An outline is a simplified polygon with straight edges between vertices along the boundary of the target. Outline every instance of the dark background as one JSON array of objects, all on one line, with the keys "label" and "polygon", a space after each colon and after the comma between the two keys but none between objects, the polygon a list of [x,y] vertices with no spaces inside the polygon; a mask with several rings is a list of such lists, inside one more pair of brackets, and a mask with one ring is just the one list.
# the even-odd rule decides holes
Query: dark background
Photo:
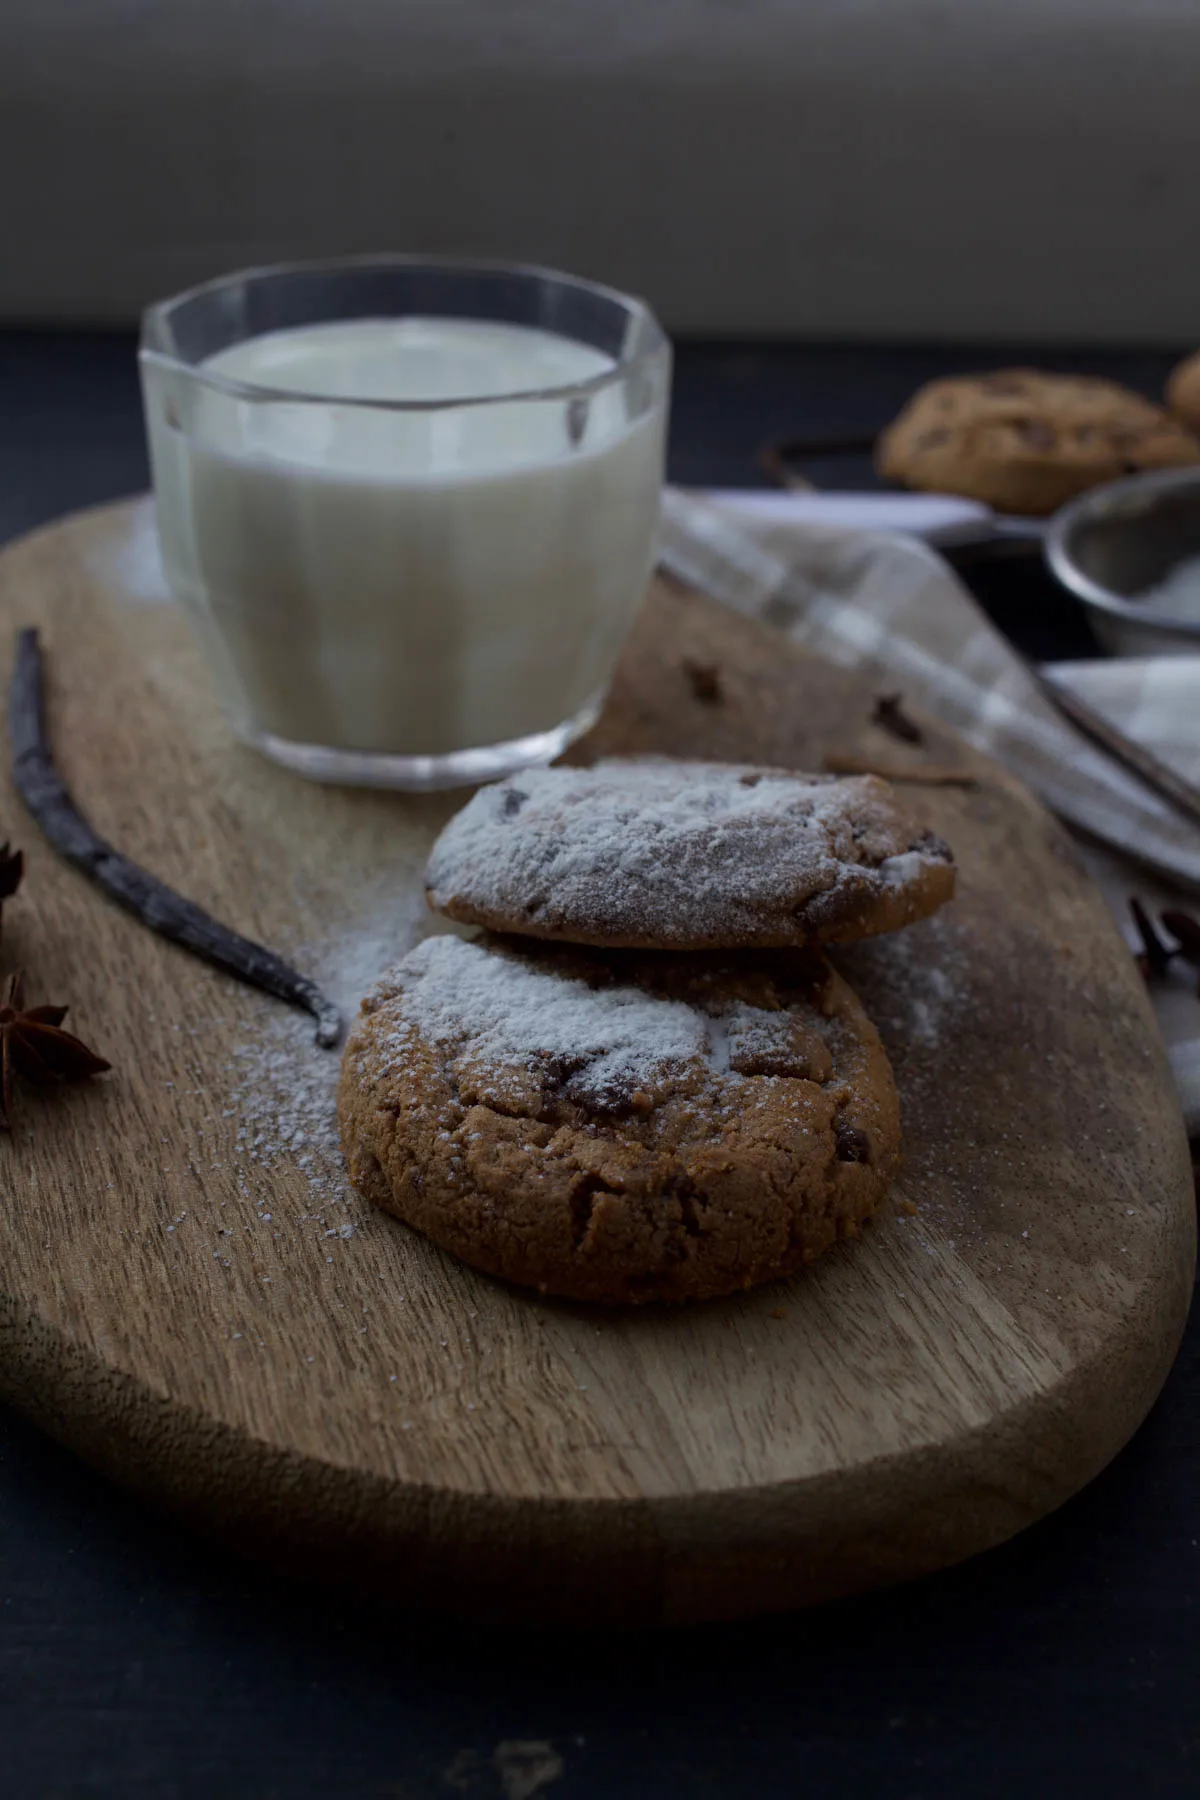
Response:
[{"label": "dark background", "polygon": [[[0,1410],[0,1797],[21,1800],[508,1800],[490,1759],[503,1740],[549,1740],[566,1763],[551,1800],[767,1800],[843,1796],[876,1800],[1073,1800],[1164,1800],[1200,1794],[1200,1335],[1195,1317],[1161,1402],[1127,1450],[1084,1494],[1017,1540],[960,1568],[884,1595],[739,1627],[605,1639],[464,1631],[382,1616],[274,1581],[120,1496],[12,1414]],[[756,450],[772,437],[870,433],[892,416],[915,386],[932,375],[1017,361],[1110,374],[1156,397],[1174,357],[1162,353],[691,344],[678,351],[671,457],[673,479],[699,485],[756,485]],[[0,331],[0,538],[147,485],[132,334]],[[1032,656],[1088,655],[1090,639],[1074,605],[1028,560],[970,567],[968,579],[995,619]],[[863,458],[813,467],[822,485],[864,486],[870,473]],[[0,1204],[20,1206],[20,1180],[5,1174]]]}]

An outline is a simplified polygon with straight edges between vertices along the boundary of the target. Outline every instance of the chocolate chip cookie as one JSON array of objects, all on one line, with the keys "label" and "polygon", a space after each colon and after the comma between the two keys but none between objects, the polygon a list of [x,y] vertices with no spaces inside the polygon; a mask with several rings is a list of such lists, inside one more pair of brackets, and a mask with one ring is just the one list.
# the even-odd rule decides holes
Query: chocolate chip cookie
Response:
[{"label": "chocolate chip cookie", "polygon": [[1016,368],[992,374],[935,381],[920,390],[877,442],[876,461],[880,474],[919,490],[948,492],[976,498],[1009,513],[1046,514],[1085,489],[1130,472],[1200,463],[1200,438],[1154,403],[1116,384],[1096,378],[1058,376]]},{"label": "chocolate chip cookie", "polygon": [[1166,400],[1171,412],[1191,431],[1200,433],[1200,351],[1197,351],[1177,365],[1170,376],[1166,390]]},{"label": "chocolate chip cookie", "polygon": [[709,1298],[784,1275],[857,1233],[885,1196],[899,1157],[898,1101],[886,1053],[854,994],[818,953],[665,957],[440,936],[424,941],[368,995],[346,1046],[339,1093],[340,1127],[353,1181],[365,1196],[478,1269],[545,1292],[607,1304]]},{"label": "chocolate chip cookie", "polygon": [[589,768],[536,768],[480,790],[444,830],[433,849],[426,873],[428,903],[451,918],[505,932],[588,945],[676,951],[844,942],[895,929],[934,911],[954,892],[955,871],[950,847],[905,812],[888,783],[874,776],[830,777],[727,764],[632,758],[605,760]]}]

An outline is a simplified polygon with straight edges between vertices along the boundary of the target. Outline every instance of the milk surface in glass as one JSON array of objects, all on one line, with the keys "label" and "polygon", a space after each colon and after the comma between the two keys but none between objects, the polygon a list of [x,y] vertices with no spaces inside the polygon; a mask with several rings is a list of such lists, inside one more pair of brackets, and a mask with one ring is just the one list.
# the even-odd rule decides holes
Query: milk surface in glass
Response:
[{"label": "milk surface in glass", "polygon": [[432,757],[546,732],[598,702],[642,594],[651,557],[661,476],[664,405],[636,411],[611,357],[585,343],[533,327],[454,317],[342,319],[249,337],[203,360],[185,396],[172,392],[169,373],[146,369],[147,403],[161,542],[170,582],[198,619],[231,710],[246,735],[353,752]]}]

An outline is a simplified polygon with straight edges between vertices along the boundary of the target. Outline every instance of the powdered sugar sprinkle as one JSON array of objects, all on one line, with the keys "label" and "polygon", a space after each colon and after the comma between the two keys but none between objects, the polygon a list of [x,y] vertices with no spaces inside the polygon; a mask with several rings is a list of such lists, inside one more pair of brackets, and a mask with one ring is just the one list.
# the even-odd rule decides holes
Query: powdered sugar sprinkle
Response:
[{"label": "powdered sugar sprinkle", "polygon": [[556,1059],[570,1066],[574,1090],[597,1097],[646,1085],[671,1070],[708,1057],[715,1040],[724,1042],[727,1034],[690,1005],[627,986],[596,987],[452,936],[436,936],[423,941],[378,986],[366,1004],[372,1010],[402,992],[404,1009],[395,1022],[394,1048],[401,1057],[414,1033],[441,1047],[455,1051],[469,1045],[472,1060],[498,1066],[528,1066],[540,1060]]},{"label": "powdered sugar sprinkle", "polygon": [[[561,767],[531,771],[481,790],[447,826],[430,855],[428,879],[434,903],[458,918],[588,941],[655,942],[678,947],[745,942],[781,943],[869,902],[871,894],[918,882],[927,868],[950,861],[948,850],[906,815],[885,783],[871,776],[826,777],[737,765],[634,758],[605,761],[585,769]],[[798,929],[800,913],[813,912]]]}]

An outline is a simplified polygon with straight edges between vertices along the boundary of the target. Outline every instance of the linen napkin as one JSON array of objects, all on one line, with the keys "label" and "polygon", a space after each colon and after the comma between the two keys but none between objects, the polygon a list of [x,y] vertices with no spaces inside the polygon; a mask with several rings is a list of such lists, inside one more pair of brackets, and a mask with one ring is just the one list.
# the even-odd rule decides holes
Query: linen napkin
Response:
[{"label": "linen napkin", "polygon": [[[768,623],[833,662],[870,672],[1009,768],[1084,838],[1080,846],[1131,945],[1137,943],[1128,912],[1128,896],[1137,891],[1151,909],[1170,904],[1196,907],[1200,889],[1200,829],[1063,719],[1041,691],[1032,670],[996,628],[940,556],[915,538],[793,524],[775,507],[756,517],[714,498],[670,488],[664,497],[659,558],[670,571],[725,604]],[[1200,778],[1200,658],[1161,658],[1058,664],[1045,670],[1189,778]],[[1152,991],[1190,1133],[1200,1134],[1200,1001],[1186,969],[1172,970],[1171,980]]]}]

